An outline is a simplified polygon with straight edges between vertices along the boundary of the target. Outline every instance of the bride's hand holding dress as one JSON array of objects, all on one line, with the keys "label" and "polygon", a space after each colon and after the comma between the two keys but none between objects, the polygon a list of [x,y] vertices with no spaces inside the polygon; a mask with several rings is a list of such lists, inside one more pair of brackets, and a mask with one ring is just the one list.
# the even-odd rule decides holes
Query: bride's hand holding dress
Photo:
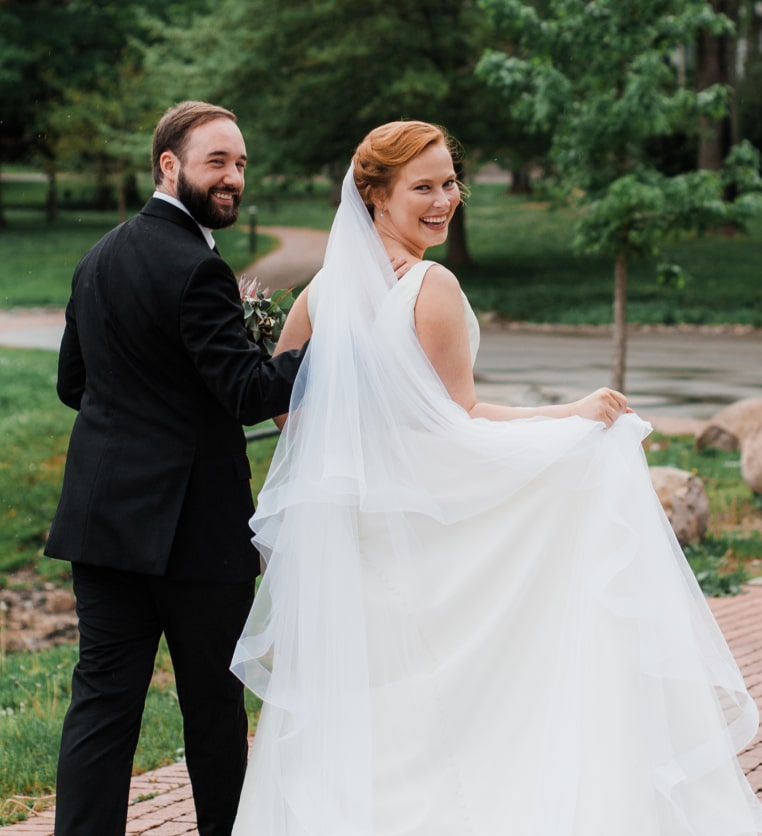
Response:
[{"label": "bride's hand holding dress", "polygon": [[500,421],[537,416],[556,417],[569,417],[575,415],[611,426],[621,414],[633,411],[627,405],[627,398],[617,391],[603,387],[572,403],[525,407],[502,406],[477,401],[466,323],[463,313],[463,296],[461,288],[454,274],[443,266],[435,264],[426,271],[415,305],[415,327],[422,347],[453,400],[458,403],[473,417],[481,417]]}]

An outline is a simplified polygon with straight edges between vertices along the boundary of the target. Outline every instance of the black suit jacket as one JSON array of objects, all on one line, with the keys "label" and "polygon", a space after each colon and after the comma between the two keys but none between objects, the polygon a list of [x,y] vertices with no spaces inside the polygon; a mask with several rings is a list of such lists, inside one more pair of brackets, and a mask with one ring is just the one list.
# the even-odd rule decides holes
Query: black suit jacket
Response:
[{"label": "black suit jacket", "polygon": [[138,215],[110,232],[84,257],[75,271],[59,358],[57,393],[63,402],[78,411],[71,435],[61,497],[45,551],[49,556],[130,571],[197,579],[244,580],[254,578],[260,569],[247,521],[253,512],[249,465],[242,427],[285,412],[303,350],[268,359],[247,337],[235,276],[221,257],[210,249],[194,219],[168,202],[152,198]]}]

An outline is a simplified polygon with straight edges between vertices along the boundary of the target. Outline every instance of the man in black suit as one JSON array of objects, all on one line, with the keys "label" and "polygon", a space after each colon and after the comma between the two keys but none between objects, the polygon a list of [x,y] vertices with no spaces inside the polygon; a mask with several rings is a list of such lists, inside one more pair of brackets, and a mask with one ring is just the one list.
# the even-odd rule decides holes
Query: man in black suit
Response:
[{"label": "man in black suit", "polygon": [[79,659],[73,674],[71,703],[63,726],[56,795],[56,836],[121,836],[125,833],[130,777],[145,699],[160,637],[165,635],[173,662],[200,836],[230,836],[247,759],[247,722],[241,685],[228,668],[249,608],[259,564],[247,524],[253,511],[243,426],[287,412],[292,385],[304,350],[286,352],[271,360],[247,339],[236,279],[215,248],[211,231],[235,223],[244,182],[246,147],[232,112],[203,102],[183,102],[164,114],[154,133],[152,161],[156,192],[138,215],[110,232],[83,258],[75,271],[60,352],[57,390],[62,401],[78,412],[71,435],[61,498],[45,553],[71,562],[80,633]]}]

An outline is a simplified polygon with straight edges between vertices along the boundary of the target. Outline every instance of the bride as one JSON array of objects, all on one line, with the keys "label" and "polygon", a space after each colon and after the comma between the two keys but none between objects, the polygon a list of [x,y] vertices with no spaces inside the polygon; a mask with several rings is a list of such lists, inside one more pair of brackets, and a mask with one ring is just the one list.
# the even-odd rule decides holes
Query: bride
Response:
[{"label": "bride", "polygon": [[[443,241],[463,191],[454,174],[453,144],[442,128],[406,120],[381,126],[362,140],[347,174],[322,269],[296,302],[278,345],[279,352],[312,337],[252,527],[268,566],[233,662],[233,669],[264,701],[233,834],[265,836],[743,836],[762,832],[762,811],[734,756],[757,732],[758,713],[652,489],[641,441],[651,428],[631,411],[623,394],[604,388],[574,403],[533,408],[506,407],[478,402],[471,369],[478,346],[478,323],[451,271],[424,259],[426,249]],[[398,281],[389,259],[402,257],[411,267]]]}]

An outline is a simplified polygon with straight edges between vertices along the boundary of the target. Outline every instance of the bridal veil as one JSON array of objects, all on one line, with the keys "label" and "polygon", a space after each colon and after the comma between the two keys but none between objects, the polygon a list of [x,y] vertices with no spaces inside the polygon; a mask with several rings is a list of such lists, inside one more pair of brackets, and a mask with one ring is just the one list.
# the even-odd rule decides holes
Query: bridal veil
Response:
[{"label": "bridal veil", "polygon": [[472,418],[450,399],[416,338],[413,304],[402,292],[349,169],[316,288],[312,340],[296,383],[290,411],[251,525],[268,566],[233,662],[233,670],[264,702],[234,833],[282,836],[739,836],[762,831],[760,808],[733,754],[757,733],[758,712],[653,492],[640,442],[651,428],[635,415],[623,415],[612,428],[582,418],[493,421]]}]

